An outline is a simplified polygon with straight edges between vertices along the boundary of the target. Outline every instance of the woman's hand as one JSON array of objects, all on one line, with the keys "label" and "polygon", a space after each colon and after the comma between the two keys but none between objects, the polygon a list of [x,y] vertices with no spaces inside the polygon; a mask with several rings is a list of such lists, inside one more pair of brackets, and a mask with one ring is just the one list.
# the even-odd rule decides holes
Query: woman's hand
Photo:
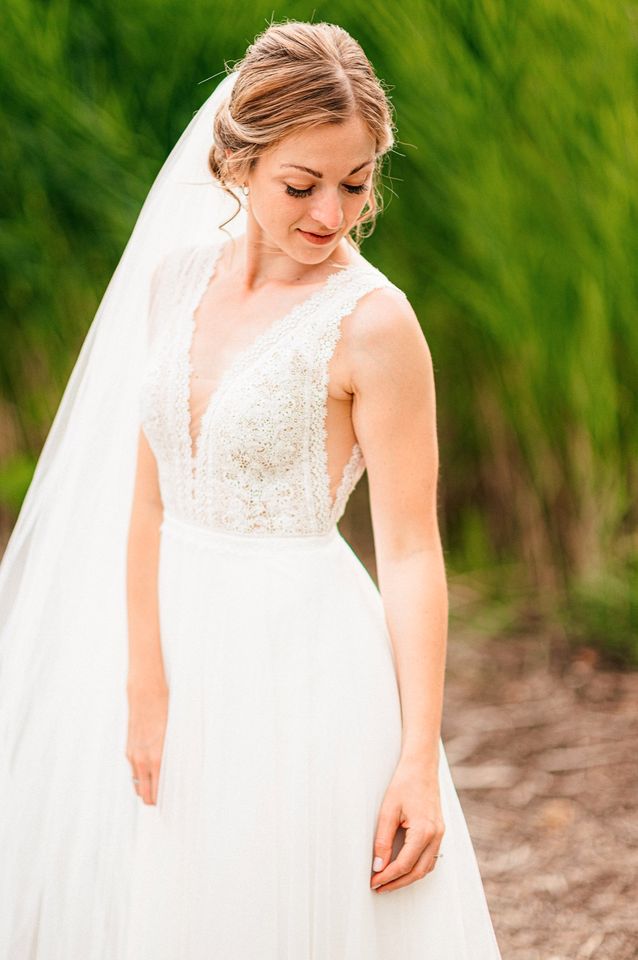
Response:
[{"label": "woman's hand", "polygon": [[[374,844],[374,860],[370,886],[379,893],[408,885],[433,870],[445,830],[440,804],[440,794],[437,774],[415,760],[400,761],[386,792],[379,813]],[[405,842],[395,859],[391,861],[394,838],[398,828],[405,828]]]},{"label": "woman's hand", "polygon": [[139,781],[132,784],[145,804],[156,804],[164,739],[168,715],[168,702],[169,690],[164,682],[127,684],[127,693],[129,705],[129,718],[126,756],[131,764],[133,772],[132,776]]}]

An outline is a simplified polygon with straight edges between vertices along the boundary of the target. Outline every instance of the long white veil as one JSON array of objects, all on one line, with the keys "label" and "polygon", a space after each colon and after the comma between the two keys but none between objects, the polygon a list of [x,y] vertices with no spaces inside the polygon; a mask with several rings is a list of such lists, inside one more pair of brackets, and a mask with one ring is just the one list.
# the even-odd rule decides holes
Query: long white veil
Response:
[{"label": "long white veil", "polygon": [[[221,231],[217,228],[236,212],[236,205],[216,182],[207,167],[215,111],[230,94],[237,72],[225,77],[192,118],[156,178],[86,336],[45,443],[32,480],[0,566],[0,956],[17,958],[46,955],[93,960],[85,945],[98,942],[95,927],[113,930],[114,913],[125,908],[128,857],[141,799],[135,794],[125,753],[127,730],[127,661],[126,548],[134,481],[139,420],[138,390],[147,357],[150,281],[156,264],[175,247],[238,235],[245,231],[245,208]],[[74,916],[79,916],[77,896],[85,897],[86,930],[64,923],[66,904],[74,897]],[[113,957],[122,955],[112,943]]]}]

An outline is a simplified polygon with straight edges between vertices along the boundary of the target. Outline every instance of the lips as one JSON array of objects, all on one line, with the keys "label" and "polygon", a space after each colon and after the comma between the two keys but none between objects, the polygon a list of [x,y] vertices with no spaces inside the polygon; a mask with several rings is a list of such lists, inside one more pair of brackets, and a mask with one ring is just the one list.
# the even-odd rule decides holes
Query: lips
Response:
[{"label": "lips", "polygon": [[328,234],[317,234],[313,232],[306,231],[299,229],[300,233],[307,243],[324,246],[331,242],[338,233],[338,231]]}]

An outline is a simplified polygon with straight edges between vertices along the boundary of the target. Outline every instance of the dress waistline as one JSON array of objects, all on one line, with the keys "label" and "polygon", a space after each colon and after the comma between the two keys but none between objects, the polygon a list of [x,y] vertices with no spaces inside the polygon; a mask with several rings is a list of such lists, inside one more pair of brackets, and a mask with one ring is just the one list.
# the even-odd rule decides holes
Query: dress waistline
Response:
[{"label": "dress waistline", "polygon": [[248,546],[255,548],[271,549],[275,546],[283,548],[290,547],[294,549],[314,549],[320,546],[329,544],[342,538],[336,523],[327,531],[317,534],[277,534],[254,532],[241,532],[221,527],[214,527],[200,524],[165,510],[160,528],[161,532],[188,539],[192,542],[223,545]]}]

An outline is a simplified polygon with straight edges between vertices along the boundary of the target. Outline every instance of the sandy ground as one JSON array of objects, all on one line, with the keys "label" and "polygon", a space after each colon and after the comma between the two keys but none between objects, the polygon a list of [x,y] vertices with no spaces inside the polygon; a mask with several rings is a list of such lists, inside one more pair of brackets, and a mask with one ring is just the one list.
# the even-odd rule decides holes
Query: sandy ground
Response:
[{"label": "sandy ground", "polygon": [[552,661],[538,637],[476,641],[450,631],[442,738],[473,840],[503,960],[633,960],[638,957],[638,766],[635,761],[638,730],[638,674],[602,669],[592,651]]}]

